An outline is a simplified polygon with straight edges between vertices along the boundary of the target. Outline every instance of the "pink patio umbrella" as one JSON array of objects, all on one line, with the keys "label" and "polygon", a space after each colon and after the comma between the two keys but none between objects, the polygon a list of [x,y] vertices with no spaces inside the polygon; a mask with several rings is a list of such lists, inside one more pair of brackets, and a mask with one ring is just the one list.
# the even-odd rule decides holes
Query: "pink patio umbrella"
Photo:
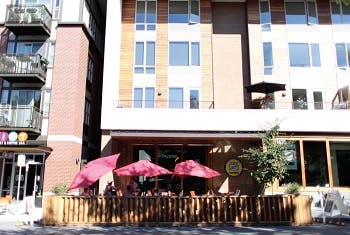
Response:
[{"label": "pink patio umbrella", "polygon": [[116,175],[125,176],[144,176],[149,177],[161,175],[166,174],[170,174],[174,173],[162,167],[147,160],[140,160],[138,161],[130,164],[120,168],[113,170],[118,174]]},{"label": "pink patio umbrella", "polygon": [[193,160],[186,160],[186,161],[176,164],[175,167],[173,174],[179,176],[192,176],[204,178],[210,178],[222,175],[220,173]]},{"label": "pink patio umbrella", "polygon": [[105,157],[101,157],[95,160],[89,162],[81,171],[76,174],[68,190],[79,188],[89,187],[89,186],[95,182],[102,176],[108,172],[116,168],[116,164],[120,154],[116,154],[109,156]]}]

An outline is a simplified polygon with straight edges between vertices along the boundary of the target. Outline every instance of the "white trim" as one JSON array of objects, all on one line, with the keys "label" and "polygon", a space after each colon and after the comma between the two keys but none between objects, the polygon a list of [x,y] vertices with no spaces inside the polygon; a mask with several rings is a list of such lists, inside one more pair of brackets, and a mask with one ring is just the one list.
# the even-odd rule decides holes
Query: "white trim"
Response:
[{"label": "white trim", "polygon": [[75,142],[81,144],[82,144],[82,138],[79,138],[75,136],[71,135],[48,135],[48,136],[47,140],[50,141],[54,141],[71,142]]}]

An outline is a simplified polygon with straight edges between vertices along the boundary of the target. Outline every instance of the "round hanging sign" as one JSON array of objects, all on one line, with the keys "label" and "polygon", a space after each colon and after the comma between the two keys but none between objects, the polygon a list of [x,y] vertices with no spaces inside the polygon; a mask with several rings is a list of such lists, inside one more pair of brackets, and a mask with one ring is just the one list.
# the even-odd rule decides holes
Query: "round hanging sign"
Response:
[{"label": "round hanging sign", "polygon": [[242,170],[242,163],[237,159],[231,159],[227,161],[225,165],[225,170],[228,175],[233,176],[237,176],[241,174]]}]

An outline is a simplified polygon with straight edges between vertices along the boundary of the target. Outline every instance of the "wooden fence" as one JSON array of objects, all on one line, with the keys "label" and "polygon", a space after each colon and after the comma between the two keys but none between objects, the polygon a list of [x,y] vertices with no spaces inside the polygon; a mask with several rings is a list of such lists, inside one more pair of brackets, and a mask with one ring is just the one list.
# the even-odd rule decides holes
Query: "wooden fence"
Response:
[{"label": "wooden fence", "polygon": [[96,225],[100,224],[121,225],[179,225],[186,224],[191,225],[206,224],[221,225],[285,224],[290,225],[300,225],[311,224],[312,220],[311,213],[310,200],[309,196],[303,195],[296,196],[292,195],[278,195],[274,196],[261,196],[257,197],[243,196],[205,196],[183,197],[174,196],[168,197],[106,197],[98,196],[89,198],[76,196],[45,196],[43,207],[43,225]]}]

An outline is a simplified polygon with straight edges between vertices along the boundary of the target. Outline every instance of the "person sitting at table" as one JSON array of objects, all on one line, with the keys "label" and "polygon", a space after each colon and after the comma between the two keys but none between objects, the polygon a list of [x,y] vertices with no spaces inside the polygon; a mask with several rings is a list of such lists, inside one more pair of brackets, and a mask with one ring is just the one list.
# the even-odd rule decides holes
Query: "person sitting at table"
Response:
[{"label": "person sitting at table", "polygon": [[88,197],[92,196],[92,194],[90,188],[86,187],[85,186],[84,191],[79,195],[82,196]]},{"label": "person sitting at table", "polygon": [[114,187],[112,183],[114,182],[112,180],[108,180],[107,183],[106,187],[105,187],[103,195],[106,196],[115,196],[116,194],[115,189],[116,191],[115,185]]},{"label": "person sitting at table", "polygon": [[132,190],[131,186],[129,185],[128,184],[126,190],[123,194],[124,197],[130,197],[134,196]]}]

